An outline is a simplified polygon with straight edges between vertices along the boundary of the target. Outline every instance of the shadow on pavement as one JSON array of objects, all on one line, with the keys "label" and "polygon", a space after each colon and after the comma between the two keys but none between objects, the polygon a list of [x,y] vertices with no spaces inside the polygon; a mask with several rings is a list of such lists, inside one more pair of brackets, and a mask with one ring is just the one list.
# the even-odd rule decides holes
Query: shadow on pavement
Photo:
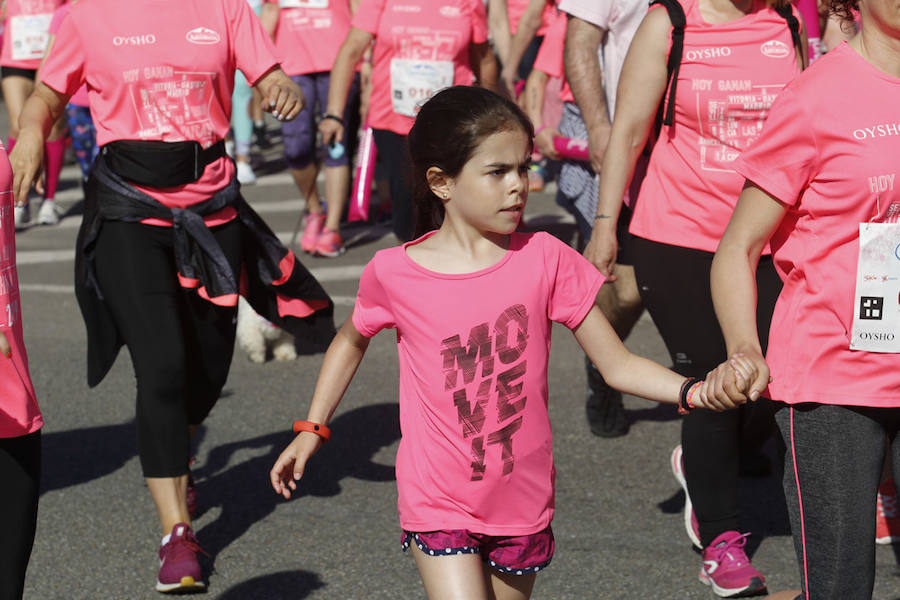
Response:
[{"label": "shadow on pavement", "polygon": [[61,489],[95,480],[116,471],[136,455],[135,436],[135,426],[133,420],[122,424],[83,428],[60,432],[46,433],[42,435],[42,478],[41,493]]},{"label": "shadow on pavement", "polygon": [[[212,448],[204,466],[194,470],[201,513],[214,506],[222,508],[218,518],[197,532],[204,548],[213,558],[252,526],[273,512],[285,500],[273,491],[268,479],[268,473],[278,456],[290,440],[290,432],[278,432]],[[400,437],[398,404],[392,403],[361,407],[339,416],[329,424],[337,434],[329,444],[324,445],[311,461],[292,501],[307,495],[325,497],[338,495],[341,491],[340,481],[348,477],[377,482],[395,480],[394,466],[374,463],[371,458],[381,449],[394,443]],[[254,457],[232,466],[226,466],[234,453],[260,449]]]},{"label": "shadow on pavement", "polygon": [[310,593],[325,586],[317,574],[306,571],[286,571],[255,577],[232,587],[217,597],[217,600],[298,600],[308,597]]}]

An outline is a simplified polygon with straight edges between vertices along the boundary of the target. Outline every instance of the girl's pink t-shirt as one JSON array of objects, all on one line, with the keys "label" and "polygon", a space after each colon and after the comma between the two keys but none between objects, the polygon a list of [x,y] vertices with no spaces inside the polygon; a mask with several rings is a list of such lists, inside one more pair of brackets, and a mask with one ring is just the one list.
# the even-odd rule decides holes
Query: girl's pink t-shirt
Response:
[{"label": "girl's pink t-shirt", "polygon": [[6,0],[6,16],[2,38],[2,50],[0,50],[0,66],[38,70],[46,48],[49,34],[49,28],[54,11],[66,0]]},{"label": "girl's pink t-shirt", "polygon": [[[900,80],[880,72],[845,43],[821,57],[780,94],[760,136],[734,163],[735,170],[786,205],[789,211],[770,241],[776,267],[785,285],[774,310],[766,358],[774,378],[768,389],[773,399],[788,403],[808,402],[883,407],[900,407],[899,355],[849,349],[854,313],[861,309],[855,305],[860,222],[897,220],[900,215],[900,180],[896,179],[900,149]],[[898,297],[884,298],[884,311],[897,308]],[[865,275],[876,278],[891,276],[880,272]]]},{"label": "girl's pink t-shirt", "polygon": [[588,313],[605,278],[579,254],[547,233],[514,234],[505,257],[492,267],[469,274],[449,275],[429,271],[410,259],[405,249],[425,238],[378,252],[363,272],[352,318],[356,329],[367,338],[386,328],[396,329],[400,378],[399,382],[401,439],[396,462],[400,519],[403,529],[415,532],[462,529],[490,535],[526,535],[544,529],[552,519],[554,507],[554,475],[551,428],[548,413],[547,367],[553,321],[576,328]]},{"label": "girl's pink t-shirt", "polygon": [[571,89],[565,76],[564,61],[564,50],[567,19],[564,13],[554,13],[551,24],[544,35],[544,39],[538,52],[533,68],[555,78],[563,78],[563,83],[560,93],[560,99],[564,102],[575,102]]},{"label": "girl's pink t-shirt", "polygon": [[[70,3],[65,3],[58,7],[55,11],[48,31],[50,35],[55,36],[58,32],[63,21],[68,14]],[[82,85],[69,99],[69,103],[75,105],[85,107],[89,107],[89,99],[86,85]]]},{"label": "girl's pink t-shirt", "polygon": [[368,120],[371,127],[406,135],[412,127],[417,107],[440,89],[452,85],[472,85],[474,78],[469,56],[470,45],[487,42],[486,9],[482,0],[362,0],[352,21],[352,26],[374,35],[372,88]]},{"label": "girl's pink t-shirt", "polygon": [[682,0],[686,18],[683,55],[678,81],[673,126],[664,126],[653,148],[646,176],[640,189],[630,229],[634,235],[661,243],[714,252],[731,216],[744,179],[733,170],[733,161],[759,134],[772,103],[785,85],[800,71],[789,29],[785,20],[771,8],[766,8],[729,23],[710,25],[702,21],[697,0]]},{"label": "girl's pink t-shirt", "polygon": [[280,9],[278,25],[276,30],[275,43],[282,68],[288,75],[296,75],[331,71],[337,53],[350,28],[351,12],[349,0],[266,0],[266,2],[279,5]]},{"label": "girl's pink t-shirt", "polygon": [[24,343],[21,319],[21,305],[16,263],[15,235],[13,214],[12,171],[5,149],[0,142],[0,329],[11,346],[12,358],[0,357],[0,438],[20,437],[35,432],[43,426],[43,421],[29,373],[28,360]]},{"label": "girl's pink t-shirt", "polygon": [[[70,95],[86,82],[99,146],[118,140],[159,140],[169,142],[197,140],[205,149],[224,138],[229,128],[235,67],[242,71],[251,85],[277,64],[274,45],[246,0],[87,0],[74,3],[61,27],[42,70],[42,81],[58,92]],[[203,202],[232,179],[235,165],[227,156],[209,164],[197,182],[171,188],[139,188],[169,207],[181,208]]]}]

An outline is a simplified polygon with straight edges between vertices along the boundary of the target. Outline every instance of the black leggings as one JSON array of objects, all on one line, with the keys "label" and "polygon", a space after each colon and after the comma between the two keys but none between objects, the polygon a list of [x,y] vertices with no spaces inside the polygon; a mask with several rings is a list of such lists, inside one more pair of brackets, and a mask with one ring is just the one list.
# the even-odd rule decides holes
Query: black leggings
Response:
[{"label": "black leggings", "polygon": [[[200,298],[194,291],[182,289],[177,280],[173,247],[173,228],[107,220],[103,225],[96,246],[96,271],[100,287],[122,337],[130,352],[137,382],[136,422],[138,451],[144,475],[148,477],[176,477],[187,473],[189,458],[189,425],[200,424],[215,404],[226,381],[234,348],[236,307],[220,307]],[[241,249],[241,228],[237,220],[211,229],[235,273],[240,273]]]},{"label": "black leggings", "polygon": [[34,540],[37,519],[41,465],[41,433],[38,431],[21,437],[9,438],[0,438],[0,479],[3,483],[3,488],[0,492],[0,511],[3,521],[0,537],[0,600],[17,600],[22,597],[26,571]]},{"label": "black leggings", "polygon": [[409,157],[406,137],[387,130],[374,129],[373,132],[379,159],[387,171],[390,186],[392,213],[393,232],[403,242],[412,240],[414,231],[413,198],[411,175],[411,165]]},{"label": "black leggings", "polygon": [[[710,288],[710,272],[713,253],[659,243],[635,237],[632,246],[636,279],[642,300],[664,340],[676,371],[685,376],[702,378],[727,358],[725,342],[715,315]],[[742,449],[759,447],[774,430],[774,405],[769,400],[761,399],[735,410],[718,413],[706,410],[693,411],[683,419],[682,440],[685,477],[698,521],[701,541],[704,547],[724,531],[739,530],[740,501],[738,494],[739,457]],[[782,286],[770,257],[761,257],[757,271],[757,319],[760,342],[765,353],[774,305]]]}]

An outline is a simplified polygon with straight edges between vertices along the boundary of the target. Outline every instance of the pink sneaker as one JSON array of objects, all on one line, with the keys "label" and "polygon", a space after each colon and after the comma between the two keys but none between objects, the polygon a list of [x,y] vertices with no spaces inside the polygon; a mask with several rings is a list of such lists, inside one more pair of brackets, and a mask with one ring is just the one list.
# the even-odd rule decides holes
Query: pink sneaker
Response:
[{"label": "pink sneaker", "polygon": [[670,465],[674,476],[683,489],[685,494],[684,523],[687,534],[691,542],[697,549],[702,550],[702,545],[700,540],[699,527],[695,512],[694,512],[684,473],[683,462],[683,453],[682,446],[678,445],[674,449],[670,458]]},{"label": "pink sneaker", "polygon": [[885,545],[900,542],[900,514],[898,514],[898,501],[893,479],[888,479],[880,485],[877,496],[876,521],[876,544]]},{"label": "pink sneaker", "polygon": [[710,586],[718,597],[728,598],[766,593],[766,585],[764,577],[753,566],[744,551],[748,534],[741,534],[735,531],[727,531],[718,536],[702,553],[703,562],[699,575],[700,582]]},{"label": "pink sneaker", "polygon": [[201,570],[197,557],[197,552],[203,552],[196,539],[190,526],[185,523],[179,523],[174,526],[167,542],[161,546],[159,551],[160,565],[156,590],[165,593],[190,593],[204,591],[206,587],[202,580]]},{"label": "pink sneaker", "polygon": [[300,243],[300,247],[303,252],[312,253],[316,250],[317,241],[324,225],[325,217],[325,213],[309,213],[306,217],[304,231]]},{"label": "pink sneaker", "polygon": [[321,231],[316,244],[314,254],[327,257],[335,257],[339,256],[345,252],[343,245],[342,239],[338,232],[326,228]]}]

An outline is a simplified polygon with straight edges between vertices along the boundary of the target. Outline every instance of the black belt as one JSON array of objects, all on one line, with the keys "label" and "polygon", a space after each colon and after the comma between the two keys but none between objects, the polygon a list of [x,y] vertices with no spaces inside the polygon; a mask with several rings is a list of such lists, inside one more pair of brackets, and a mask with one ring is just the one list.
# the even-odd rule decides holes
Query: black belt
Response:
[{"label": "black belt", "polygon": [[226,155],[225,145],[223,139],[204,150],[198,141],[171,142],[130,140],[120,140],[104,145],[101,151],[106,159],[108,166],[123,179],[138,185],[156,188],[168,188],[195,182],[200,179],[207,165]]}]

